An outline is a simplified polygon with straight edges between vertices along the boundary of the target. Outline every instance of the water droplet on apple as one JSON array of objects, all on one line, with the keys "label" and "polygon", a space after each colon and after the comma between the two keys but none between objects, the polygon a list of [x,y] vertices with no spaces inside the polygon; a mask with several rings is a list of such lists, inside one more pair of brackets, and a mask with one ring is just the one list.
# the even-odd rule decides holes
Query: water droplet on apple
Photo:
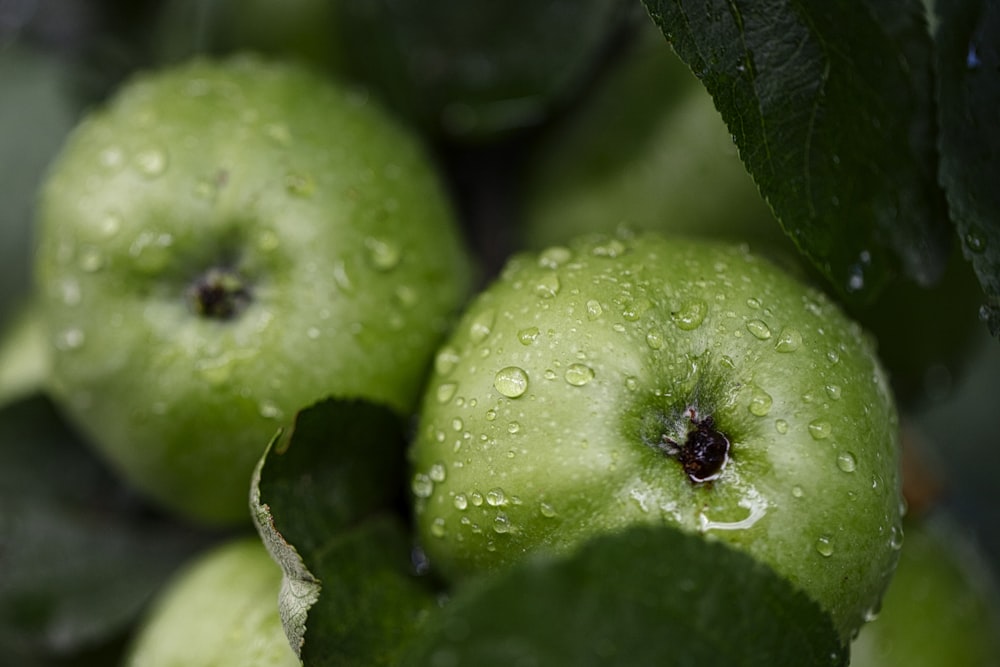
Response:
[{"label": "water droplet on apple", "polygon": [[803,498],[805,494],[803,489],[800,485],[796,485],[792,487],[792,493],[793,497],[799,499]]},{"label": "water droplet on apple", "polygon": [[378,271],[389,271],[395,268],[400,262],[402,253],[396,244],[380,239],[372,237],[367,237],[364,242],[368,255],[368,259],[371,265]]},{"label": "water droplet on apple", "polygon": [[537,338],[540,333],[538,327],[531,327],[519,330],[517,336],[520,343],[527,346],[533,343]]},{"label": "water droplet on apple", "polygon": [[828,350],[826,355],[828,359],[832,364],[837,364],[840,360],[840,355],[838,351],[834,349]]},{"label": "water droplet on apple", "polygon": [[430,531],[433,537],[442,538],[446,535],[445,519],[441,517],[437,517],[431,522]]},{"label": "water droplet on apple", "polygon": [[446,376],[452,372],[458,363],[460,359],[458,352],[450,347],[444,347],[438,353],[435,358],[435,370],[439,375]]},{"label": "water droplet on apple", "polygon": [[891,549],[895,551],[902,549],[904,541],[904,534],[900,525],[893,525],[890,530],[890,539],[889,544]]},{"label": "water droplet on apple", "polygon": [[746,299],[746,305],[750,308],[756,310],[761,308],[761,302],[758,298],[753,297]]},{"label": "water droplet on apple", "polygon": [[111,146],[102,150],[98,155],[98,159],[101,166],[108,169],[117,169],[124,163],[124,154],[121,148],[117,146]]},{"label": "water droplet on apple", "polygon": [[625,380],[625,384],[626,388],[630,391],[635,391],[638,387],[638,380],[634,377],[629,376]]},{"label": "water droplet on apple", "polygon": [[487,492],[485,498],[488,505],[492,507],[497,507],[507,505],[507,499],[504,491],[500,488],[494,488]]},{"label": "water droplet on apple", "polygon": [[511,421],[508,425],[507,429],[508,433],[512,435],[520,432],[521,427],[519,423],[515,421]]},{"label": "water droplet on apple", "polygon": [[766,340],[772,337],[772,332],[766,323],[758,319],[750,320],[746,323],[746,329],[756,338],[760,340]]},{"label": "water droplet on apple", "polygon": [[606,258],[616,258],[625,252],[627,248],[623,242],[617,239],[612,239],[595,244],[591,249],[592,256]]},{"label": "water droplet on apple", "polygon": [[451,424],[452,430],[457,432],[462,430],[464,427],[464,421],[460,418],[457,417],[453,419]]},{"label": "water droplet on apple", "polygon": [[572,258],[572,252],[567,248],[563,246],[553,246],[544,250],[539,254],[538,261],[538,265],[543,268],[554,269],[558,268],[567,262]]},{"label": "water droplet on apple", "polygon": [[268,419],[281,419],[283,416],[283,412],[273,401],[267,400],[263,400],[258,405],[258,410],[261,417]]},{"label": "water droplet on apple", "polygon": [[85,341],[85,334],[80,328],[74,327],[70,327],[58,333],[55,340],[55,345],[57,349],[65,351],[76,350],[80,349],[83,345]]},{"label": "water droplet on apple", "polygon": [[830,384],[825,387],[828,395],[831,399],[836,400],[840,400],[842,393],[840,385]]},{"label": "water droplet on apple", "polygon": [[809,423],[808,430],[812,438],[816,440],[824,440],[830,436],[832,428],[828,421],[817,419]]},{"label": "water droplet on apple", "polygon": [[122,224],[122,217],[116,213],[107,213],[102,219],[99,225],[99,231],[104,238],[112,238],[120,231]]},{"label": "water droplet on apple", "polygon": [[573,386],[584,386],[594,378],[595,374],[592,368],[584,364],[574,363],[569,366],[564,374],[564,378],[567,383]]},{"label": "water droplet on apple", "polygon": [[829,557],[833,555],[834,549],[832,538],[826,535],[823,535],[818,538],[815,544],[816,551],[823,557]]},{"label": "water droplet on apple", "polygon": [[684,302],[678,310],[672,313],[672,318],[678,328],[687,331],[697,329],[703,322],[707,314],[708,308],[706,301],[695,299]]},{"label": "water droplet on apple", "polygon": [[526,392],[528,385],[528,374],[522,369],[515,366],[508,366],[498,371],[495,376],[494,381],[494,386],[499,393],[509,398],[516,398],[521,396]]},{"label": "water droplet on apple", "polygon": [[469,335],[471,340],[475,343],[481,343],[488,337],[492,330],[493,325],[495,321],[495,311],[489,309],[476,314],[469,326]]},{"label": "water droplet on apple", "polygon": [[166,152],[161,149],[155,148],[149,148],[138,153],[135,157],[135,163],[140,173],[149,178],[155,178],[161,175],[166,171],[168,164],[168,158]]},{"label": "water droplet on apple", "polygon": [[558,515],[554,507],[548,503],[544,502],[541,502],[539,508],[540,513],[543,517],[548,518],[553,518]]},{"label": "water droplet on apple", "polygon": [[534,287],[534,292],[538,297],[547,299],[556,296],[559,292],[561,288],[561,284],[557,274],[553,273],[549,273],[538,280]]},{"label": "water droplet on apple", "polygon": [[588,319],[592,321],[600,318],[603,313],[603,309],[599,301],[592,299],[587,301],[586,306],[587,315]]},{"label": "water droplet on apple", "polygon": [[311,175],[299,172],[290,172],[286,175],[285,182],[286,191],[293,196],[304,198],[309,198],[314,194],[315,188],[315,181]]},{"label": "water droplet on apple", "polygon": [[856,470],[856,457],[850,452],[842,452],[838,454],[837,461],[837,465],[840,470],[844,472],[851,473]]},{"label": "water droplet on apple", "polygon": [[650,330],[646,336],[646,342],[651,349],[658,350],[662,348],[664,342],[662,334],[658,331],[654,330]]},{"label": "water droplet on apple", "polygon": [[758,386],[754,386],[751,391],[751,396],[748,408],[749,412],[754,415],[760,417],[766,416],[770,412],[773,402],[772,396]]},{"label": "water droplet on apple", "polygon": [[428,498],[432,495],[434,488],[434,481],[426,474],[420,473],[416,473],[412,479],[411,484],[411,489],[414,495],[418,498]]},{"label": "water droplet on apple", "polygon": [[486,420],[491,422],[495,420],[497,416],[497,412],[493,409],[489,409],[485,414]]},{"label": "water droplet on apple", "polygon": [[484,500],[482,494],[474,490],[470,495],[470,501],[473,506],[478,507],[482,506]]},{"label": "water droplet on apple", "polygon": [[787,421],[783,419],[777,419],[775,422],[775,427],[776,431],[780,434],[787,434],[789,429],[789,425]]},{"label": "water droplet on apple", "polygon": [[436,397],[439,403],[444,404],[448,403],[454,396],[457,390],[457,383],[450,382],[439,385],[436,391]]},{"label": "water droplet on apple", "polygon": [[428,472],[428,476],[431,481],[438,483],[446,481],[447,469],[443,463],[438,462],[431,466]]},{"label": "water droplet on apple", "polygon": [[499,512],[494,519],[492,527],[494,531],[499,534],[510,533],[511,527],[509,519],[505,513]]},{"label": "water droplet on apple", "polygon": [[801,333],[795,328],[786,327],[781,330],[778,336],[775,346],[775,350],[782,353],[789,353],[798,350],[801,345],[802,341]]},{"label": "water droplet on apple", "polygon": [[461,511],[467,510],[468,504],[468,497],[464,494],[460,493],[455,495],[453,502],[455,508]]}]

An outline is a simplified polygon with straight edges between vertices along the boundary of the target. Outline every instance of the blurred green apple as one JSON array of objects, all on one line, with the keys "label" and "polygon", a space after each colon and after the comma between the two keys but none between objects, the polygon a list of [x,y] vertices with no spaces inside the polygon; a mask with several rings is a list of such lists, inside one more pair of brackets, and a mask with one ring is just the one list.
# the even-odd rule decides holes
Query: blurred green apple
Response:
[{"label": "blurred green apple", "polygon": [[179,571],[155,599],[130,648],[124,664],[128,667],[189,667],[200,666],[227,667],[293,667],[301,664],[288,642],[279,616],[278,597],[282,582],[282,572],[256,535],[225,542],[203,553]]},{"label": "blurred green apple", "polygon": [[896,574],[884,598],[878,617],[863,627],[851,650],[851,667],[995,667],[1000,664],[1000,596],[995,577],[975,543],[951,516],[940,513],[905,521],[905,540]]},{"label": "blurred green apple", "polygon": [[639,523],[664,523],[726,542],[751,554],[805,591],[827,611],[845,642],[876,606],[894,568],[901,539],[898,428],[894,403],[881,367],[861,331],[826,297],[739,246],[646,234],[632,238],[590,237],[513,258],[497,281],[476,298],[437,355],[411,451],[416,519],[431,564],[454,581],[507,566],[538,549],[566,552],[593,536]]},{"label": "blurred green apple", "polygon": [[372,400],[405,414],[414,407],[434,350],[469,288],[470,263],[433,164],[415,140],[363,96],[295,66],[248,57],[221,61],[201,60],[135,78],[105,107],[94,112],[77,128],[54,167],[41,194],[36,276],[52,353],[51,391],[65,411],[124,477],[167,506],[202,521],[249,522],[247,503],[251,472],[272,434],[299,409],[329,395]]}]

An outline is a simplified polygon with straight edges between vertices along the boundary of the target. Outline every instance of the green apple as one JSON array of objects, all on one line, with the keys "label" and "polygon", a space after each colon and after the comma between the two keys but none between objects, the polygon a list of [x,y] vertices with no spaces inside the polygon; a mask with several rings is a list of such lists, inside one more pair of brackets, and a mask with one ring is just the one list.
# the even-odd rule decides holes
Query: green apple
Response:
[{"label": "green apple", "polygon": [[852,645],[851,662],[852,667],[995,667],[1000,664],[1000,596],[995,577],[978,546],[955,519],[945,514],[936,514],[905,522],[906,538],[895,576],[885,595],[878,617],[864,627]]},{"label": "green apple", "polygon": [[176,667],[202,665],[244,667],[293,667],[301,664],[285,634],[279,614],[278,601],[282,580],[282,572],[256,535],[224,542],[199,555],[179,571],[155,599],[128,651],[124,664],[128,667]]},{"label": "green apple", "polygon": [[467,293],[470,267],[454,216],[434,167],[418,142],[363,96],[294,66],[244,56],[222,61],[202,60],[136,78],[77,128],[50,173],[40,198],[37,282],[52,353],[51,391],[65,411],[124,477],[166,505],[196,519],[212,522],[250,521],[247,503],[251,472],[272,434],[300,408],[329,395],[373,400],[405,414],[414,409],[435,348]]},{"label": "green apple", "polygon": [[901,540],[898,419],[884,373],[862,331],[823,295],[739,246],[646,234],[633,237],[583,237],[565,245],[513,257],[496,281],[476,298],[437,355],[411,451],[416,521],[429,562],[453,582],[505,567],[533,551],[567,552],[593,536],[639,523],[670,524],[743,549],[797,585],[828,611],[845,642],[877,605],[895,565]]},{"label": "green apple", "polygon": [[648,19],[622,56],[565,120],[541,137],[526,163],[521,182],[522,200],[519,226],[525,246],[541,249],[587,232],[613,233],[617,227],[721,238],[748,243],[756,250],[765,249],[794,258],[798,254],[741,162],[731,135],[704,86],[671,49],[659,28]]}]

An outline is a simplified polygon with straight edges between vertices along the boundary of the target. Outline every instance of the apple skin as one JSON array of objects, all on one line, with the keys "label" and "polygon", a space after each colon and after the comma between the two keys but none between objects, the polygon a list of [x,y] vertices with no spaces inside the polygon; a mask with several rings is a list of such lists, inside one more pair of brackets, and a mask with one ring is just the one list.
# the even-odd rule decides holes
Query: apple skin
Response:
[{"label": "apple skin", "polygon": [[128,667],[149,667],[189,665],[206,665],[242,667],[290,667],[302,664],[288,642],[279,614],[278,601],[282,580],[282,572],[257,536],[235,538],[213,547],[195,558],[179,571],[155,599],[128,651],[124,664]]},{"label": "apple skin", "polygon": [[[452,582],[505,567],[538,549],[564,553],[592,536],[639,523],[665,523],[730,543],[786,576],[829,611],[845,643],[878,601],[891,576],[901,543],[898,420],[886,379],[866,337],[828,298],[739,246],[647,234],[631,238],[585,237],[536,253],[515,255],[498,278],[473,301],[437,356],[410,452],[415,513],[421,540],[433,566]],[[683,444],[691,427],[690,408],[730,439],[729,459],[715,481],[695,483],[661,445],[664,436]]]},{"label": "apple skin", "polygon": [[470,263],[437,173],[416,139],[361,95],[297,67],[249,57],[200,61],[135,78],[104,108],[91,114],[74,132],[47,179],[40,200],[37,284],[53,352],[51,390],[57,402],[124,477],[171,509],[206,523],[250,522],[247,501],[252,469],[276,429],[302,407],[330,395],[373,400],[406,414],[415,408],[433,353],[470,288]]}]

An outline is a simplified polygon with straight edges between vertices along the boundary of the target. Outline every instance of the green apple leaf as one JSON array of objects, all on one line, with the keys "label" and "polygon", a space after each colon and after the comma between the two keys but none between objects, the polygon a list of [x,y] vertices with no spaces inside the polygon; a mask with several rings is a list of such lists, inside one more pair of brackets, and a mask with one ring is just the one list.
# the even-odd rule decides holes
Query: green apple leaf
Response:
[{"label": "green apple leaf", "polygon": [[267,547],[285,574],[279,606],[285,630],[293,647],[308,665],[394,665],[396,651],[434,600],[410,564],[411,544],[401,523],[392,514],[403,491],[404,435],[401,420],[389,409],[369,402],[329,399],[300,411],[291,429],[278,434],[267,449],[254,474],[251,501],[256,525]]},{"label": "green apple leaf", "polygon": [[792,240],[844,295],[855,301],[869,300],[899,271],[922,284],[933,284],[944,270],[950,239],[944,196],[938,183],[933,100],[932,45],[921,0],[870,0],[850,3],[821,0],[643,0],[648,10],[676,51],[703,82],[732,133],[746,166]]},{"label": "green apple leaf", "polygon": [[151,512],[100,463],[66,427],[47,398],[35,397],[10,404],[0,411],[0,564],[0,664],[29,665],[56,658],[63,659],[116,642],[134,621],[144,605],[181,563],[209,540],[211,535],[174,523]]},{"label": "green apple leaf", "polygon": [[622,533],[597,537],[570,558],[530,558],[502,574],[470,582],[431,620],[403,665],[475,665],[479,667],[508,667],[512,665],[539,665],[559,667],[659,665],[738,666],[796,665],[800,667],[847,664],[847,651],[839,642],[831,620],[816,604],[773,571],[730,547],[666,527],[636,527]]},{"label": "green apple leaf", "polygon": [[986,294],[987,302],[981,312],[994,336],[1000,336],[1000,194],[995,187],[1000,172],[1000,126],[996,119],[996,110],[1000,102],[1000,5],[983,0],[940,0],[937,4],[939,23],[937,33],[937,62],[941,153],[940,176],[946,192],[952,215],[963,243],[963,252],[973,265]]}]

